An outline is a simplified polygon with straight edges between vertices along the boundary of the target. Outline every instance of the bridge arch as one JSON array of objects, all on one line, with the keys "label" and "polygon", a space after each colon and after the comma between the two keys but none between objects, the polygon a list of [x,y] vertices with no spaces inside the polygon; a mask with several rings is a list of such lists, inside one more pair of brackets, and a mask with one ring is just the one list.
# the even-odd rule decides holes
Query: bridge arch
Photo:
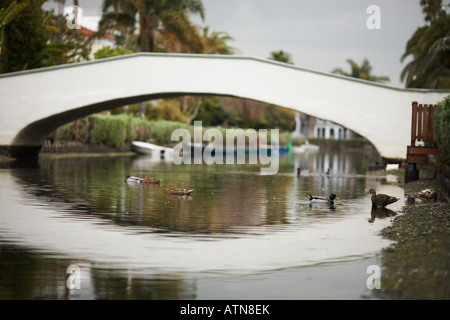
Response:
[{"label": "bridge arch", "polygon": [[308,70],[294,66],[263,59],[241,56],[140,53],[105,59],[0,75],[0,103],[2,114],[0,121],[0,147],[20,156],[27,152],[38,150],[49,133],[63,124],[96,112],[145,100],[184,95],[207,95],[230,96],[261,101],[299,111],[315,117],[332,121],[360,134],[370,140],[384,158],[404,158],[410,137],[411,107],[412,100],[422,103],[436,103],[450,93],[448,91],[401,89],[362,80]]}]

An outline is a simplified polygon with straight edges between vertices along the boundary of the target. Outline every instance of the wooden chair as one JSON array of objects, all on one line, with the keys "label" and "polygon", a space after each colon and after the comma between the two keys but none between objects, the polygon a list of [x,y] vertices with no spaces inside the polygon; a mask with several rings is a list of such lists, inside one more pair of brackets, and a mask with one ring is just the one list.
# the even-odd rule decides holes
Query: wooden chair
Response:
[{"label": "wooden chair", "polygon": [[[413,101],[412,106],[412,117],[411,140],[411,145],[407,146],[407,156],[406,161],[408,164],[427,163],[429,154],[437,154],[438,150],[436,144],[436,139],[433,121],[433,115],[438,105],[423,105]],[[423,142],[423,145],[416,145],[416,142]]]}]

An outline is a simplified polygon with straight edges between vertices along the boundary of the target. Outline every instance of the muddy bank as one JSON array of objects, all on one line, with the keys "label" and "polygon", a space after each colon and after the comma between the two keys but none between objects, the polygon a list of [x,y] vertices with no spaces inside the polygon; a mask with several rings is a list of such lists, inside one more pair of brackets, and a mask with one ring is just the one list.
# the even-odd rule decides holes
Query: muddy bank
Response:
[{"label": "muddy bank", "polygon": [[426,188],[438,188],[443,189],[442,183],[427,172],[423,172],[421,180],[404,184],[405,193],[415,203],[402,208],[401,214],[394,219],[393,224],[382,231],[382,236],[396,242],[382,251],[381,259],[382,263],[381,284],[381,289],[377,294],[380,298],[389,299],[450,299],[450,206],[444,194],[440,193],[437,202],[429,203],[419,197],[418,192]]}]

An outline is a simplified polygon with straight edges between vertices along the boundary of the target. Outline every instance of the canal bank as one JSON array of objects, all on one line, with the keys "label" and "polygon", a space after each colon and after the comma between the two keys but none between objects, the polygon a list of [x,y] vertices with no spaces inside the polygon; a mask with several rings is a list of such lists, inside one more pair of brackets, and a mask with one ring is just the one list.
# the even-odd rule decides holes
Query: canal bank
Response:
[{"label": "canal bank", "polygon": [[[406,195],[412,204],[408,204],[403,207],[400,214],[394,220],[391,226],[384,228],[380,234],[385,238],[394,241],[392,245],[382,250],[381,257],[382,267],[381,289],[377,294],[382,299],[434,299],[445,300],[450,298],[450,207],[446,187],[443,182],[442,172],[431,161],[429,165],[420,168],[420,180],[402,184]],[[428,188],[434,188],[440,191],[436,202],[426,202],[418,196],[419,191]]]}]

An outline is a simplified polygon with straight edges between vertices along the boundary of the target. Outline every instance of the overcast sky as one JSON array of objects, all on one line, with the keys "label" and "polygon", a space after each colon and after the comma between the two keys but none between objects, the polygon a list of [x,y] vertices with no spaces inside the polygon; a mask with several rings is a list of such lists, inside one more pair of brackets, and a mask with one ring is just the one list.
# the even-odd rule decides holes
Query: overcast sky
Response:
[{"label": "overcast sky", "polygon": [[[373,74],[379,76],[390,76],[390,86],[405,87],[400,81],[400,74],[406,63],[400,61],[407,41],[419,26],[423,26],[425,22],[419,0],[269,0],[203,0],[205,8],[205,20],[193,16],[192,21],[201,26],[209,26],[209,31],[224,31],[235,39],[227,44],[240,50],[238,54],[266,58],[274,51],[282,50],[290,54],[294,63],[299,67],[324,72],[331,72],[336,66],[350,72],[350,66],[345,62],[349,57],[360,64],[367,57],[373,68]],[[366,11],[370,5],[377,5],[380,9],[380,29],[368,29],[366,23],[371,14]],[[79,4],[85,11],[85,15],[101,14],[100,8],[103,0],[79,0]],[[73,1],[67,0],[65,5],[70,5]],[[444,0],[445,4],[450,0]]]}]

